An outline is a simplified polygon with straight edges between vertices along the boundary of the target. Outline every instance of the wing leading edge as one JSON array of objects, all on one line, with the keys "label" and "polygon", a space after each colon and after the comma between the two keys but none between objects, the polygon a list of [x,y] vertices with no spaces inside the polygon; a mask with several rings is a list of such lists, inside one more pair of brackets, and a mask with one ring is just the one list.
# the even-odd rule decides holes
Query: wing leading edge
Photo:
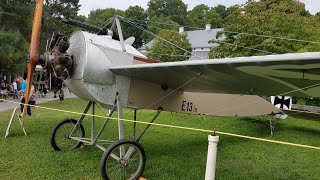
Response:
[{"label": "wing leading edge", "polygon": [[111,66],[110,70],[116,74],[143,80],[174,89],[178,88],[182,91],[193,92],[221,93],[228,94],[252,94],[265,96],[276,95],[286,95],[298,97],[304,97],[309,96],[316,97],[320,97],[320,53],[304,53],[276,55],[245,57],[218,59],[211,59],[195,61],[187,61],[149,64],[124,65],[118,66]]}]

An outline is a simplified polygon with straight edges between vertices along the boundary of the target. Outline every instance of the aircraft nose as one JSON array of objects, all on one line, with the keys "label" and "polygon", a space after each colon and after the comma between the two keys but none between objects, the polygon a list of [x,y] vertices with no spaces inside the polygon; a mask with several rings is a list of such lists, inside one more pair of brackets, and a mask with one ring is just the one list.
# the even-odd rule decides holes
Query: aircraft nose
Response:
[{"label": "aircraft nose", "polygon": [[62,81],[67,79],[73,72],[73,69],[75,60],[74,56],[71,55],[67,53],[67,51],[70,47],[70,43],[67,38],[60,35],[56,35],[52,41],[50,45],[50,49],[46,52],[45,52],[44,56],[40,56],[39,60],[39,64],[41,64],[46,70],[52,74],[52,78],[54,82],[59,82],[56,84],[62,84]]}]

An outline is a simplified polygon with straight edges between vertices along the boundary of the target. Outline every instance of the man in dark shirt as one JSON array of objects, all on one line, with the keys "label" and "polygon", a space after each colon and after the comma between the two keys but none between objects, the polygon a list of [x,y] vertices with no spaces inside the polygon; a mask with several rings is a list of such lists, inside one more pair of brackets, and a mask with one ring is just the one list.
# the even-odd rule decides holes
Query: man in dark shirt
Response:
[{"label": "man in dark shirt", "polygon": [[5,81],[3,79],[0,84],[0,89],[1,99],[5,99],[6,101],[7,89],[7,85]]}]

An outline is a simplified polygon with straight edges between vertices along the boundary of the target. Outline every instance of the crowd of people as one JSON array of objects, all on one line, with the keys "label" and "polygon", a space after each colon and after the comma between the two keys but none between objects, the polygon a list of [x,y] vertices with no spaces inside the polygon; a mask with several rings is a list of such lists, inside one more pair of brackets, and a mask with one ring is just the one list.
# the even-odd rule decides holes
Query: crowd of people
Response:
[{"label": "crowd of people", "polygon": [[[27,86],[27,82],[26,81],[22,76],[18,76],[18,78],[14,81],[12,83],[8,83],[4,80],[1,81],[0,87],[1,89],[0,93],[1,95],[0,99],[2,99],[6,100],[8,95],[12,95],[13,100],[14,99],[20,99],[21,105],[20,103],[21,114],[23,111],[25,100],[25,94]],[[28,105],[36,105],[37,96],[45,98],[47,93],[47,86],[48,85],[44,84],[41,86],[41,94],[40,92],[38,96],[37,93],[37,88],[36,83],[33,83],[30,89],[30,93]],[[27,112],[26,110],[27,115],[31,116],[31,110],[30,106],[27,106]]]},{"label": "crowd of people", "polygon": [[[25,94],[27,86],[27,82],[26,81],[22,76],[18,76],[18,78],[14,81],[12,83],[8,83],[4,80],[1,81],[0,86],[0,96],[1,94],[0,100],[6,100],[8,96],[8,95],[12,95],[13,100],[14,99],[20,99],[21,105],[20,103],[21,112],[22,114],[23,110],[25,101]],[[46,83],[42,83],[38,84],[36,81],[35,83],[33,83],[30,89],[29,100],[28,104],[32,106],[36,104],[37,98],[46,98],[48,90],[48,86]],[[63,91],[64,86],[62,86],[62,88],[58,90],[54,90],[54,98],[56,98],[58,93],[61,105],[64,98],[64,89]],[[26,110],[27,115],[31,116],[31,110],[30,106],[27,106],[27,112]]]},{"label": "crowd of people", "polygon": [[[16,80],[11,83],[7,83],[5,80],[1,80],[0,87],[0,95],[1,95],[0,99],[4,99],[6,100],[9,95],[12,95],[12,98],[15,99],[19,99],[19,96],[23,95],[20,93],[23,92],[26,87],[26,84],[23,82],[26,82],[20,75]],[[37,94],[38,98],[46,98],[47,93],[48,91],[48,87],[47,83],[43,83],[39,84],[38,83],[34,83],[33,85]],[[22,78],[23,80],[23,81],[21,80]]]}]

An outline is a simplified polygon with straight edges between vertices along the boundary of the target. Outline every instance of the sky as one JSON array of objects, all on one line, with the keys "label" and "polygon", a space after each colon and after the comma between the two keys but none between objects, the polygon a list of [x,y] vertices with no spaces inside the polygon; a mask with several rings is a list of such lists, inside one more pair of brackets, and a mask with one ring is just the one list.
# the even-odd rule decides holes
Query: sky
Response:
[{"label": "sky", "polygon": [[[118,9],[125,10],[130,6],[138,5],[144,8],[145,10],[147,7],[147,3],[151,0],[80,0],[80,4],[82,5],[78,14],[87,16],[90,12],[91,10],[107,8],[113,8]],[[192,9],[195,6],[201,4],[205,4],[209,6],[209,7],[213,7],[219,4],[221,4],[227,7],[237,4],[243,4],[248,0],[184,0],[182,1],[188,5],[188,9]],[[314,14],[318,12],[320,12],[320,1],[318,0],[299,0],[302,2],[306,4],[306,8],[310,13]]]}]

